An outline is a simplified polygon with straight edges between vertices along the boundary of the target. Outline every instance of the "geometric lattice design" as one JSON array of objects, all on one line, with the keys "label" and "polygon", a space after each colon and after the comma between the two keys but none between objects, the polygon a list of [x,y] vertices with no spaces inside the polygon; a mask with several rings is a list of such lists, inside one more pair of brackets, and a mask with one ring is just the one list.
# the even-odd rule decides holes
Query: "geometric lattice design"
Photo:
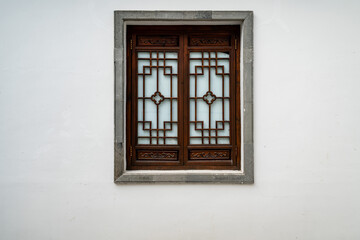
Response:
[{"label": "geometric lattice design", "polygon": [[177,117],[178,105],[177,87],[178,83],[178,53],[173,51],[172,52],[162,51],[142,51],[137,53],[137,109],[138,113],[137,124],[137,144],[142,145],[171,145],[178,144],[178,121]]},{"label": "geometric lattice design", "polygon": [[158,92],[156,92],[151,96],[151,100],[157,105],[159,105],[163,100],[164,102],[164,97],[161,93],[157,91]]},{"label": "geometric lattice design", "polygon": [[190,52],[189,67],[190,75],[189,90],[190,120],[189,124],[190,136],[190,144],[230,144],[230,69],[229,53],[223,52],[212,52],[201,51],[197,52]]},{"label": "geometric lattice design", "polygon": [[206,103],[210,105],[211,104],[216,100],[216,96],[210,91],[208,91],[203,97],[203,99]]}]

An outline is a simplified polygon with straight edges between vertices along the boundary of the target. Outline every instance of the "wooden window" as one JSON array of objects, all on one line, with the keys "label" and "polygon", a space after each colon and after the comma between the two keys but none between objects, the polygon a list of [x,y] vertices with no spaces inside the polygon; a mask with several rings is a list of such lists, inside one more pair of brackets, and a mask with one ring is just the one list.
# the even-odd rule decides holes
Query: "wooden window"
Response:
[{"label": "wooden window", "polygon": [[196,169],[240,169],[240,75],[239,26],[223,26],[128,26],[127,37],[127,116],[126,120],[127,132],[127,170],[141,169],[164,170]]}]

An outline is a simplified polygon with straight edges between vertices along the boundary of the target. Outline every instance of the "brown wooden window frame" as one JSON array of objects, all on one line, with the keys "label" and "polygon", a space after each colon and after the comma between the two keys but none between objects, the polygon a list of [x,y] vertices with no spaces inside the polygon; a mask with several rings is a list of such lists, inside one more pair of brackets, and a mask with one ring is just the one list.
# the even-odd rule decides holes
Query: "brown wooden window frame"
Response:
[{"label": "brown wooden window frame", "polygon": [[[114,71],[115,82],[114,89],[114,183],[227,183],[246,184],[254,182],[253,106],[253,11],[134,11],[114,11]],[[126,137],[129,129],[126,121],[127,109],[126,81],[127,67],[127,49],[129,45],[126,38],[127,34],[127,30],[130,25],[240,25],[240,31],[239,47],[240,54],[240,74],[241,90],[240,94],[241,104],[241,133],[235,133],[241,135],[241,164],[240,169],[228,170],[205,169],[201,170],[131,170],[127,169],[127,161],[126,156],[131,152],[127,145],[128,141]]]},{"label": "brown wooden window frame", "polygon": [[[196,169],[240,170],[241,158],[240,97],[240,25],[215,25],[201,26],[197,25],[175,26],[139,26],[129,26],[127,30],[127,106],[126,123],[128,127],[127,137],[127,170],[173,170]],[[159,86],[152,96],[138,97],[138,78],[143,79],[144,85],[147,75],[155,71],[158,79],[160,69],[169,70],[171,81],[176,77],[177,91],[177,97],[164,97],[159,90]],[[153,101],[157,108],[157,119],[159,119],[159,107],[163,100],[169,100],[172,108],[174,100],[177,104],[177,121],[166,122],[160,130],[159,123],[154,128],[149,121],[138,121],[139,108],[145,112],[146,103]],[[196,103],[203,100],[209,105],[209,124],[211,120],[211,108],[214,101],[222,101],[223,121],[216,121],[216,127],[209,126],[205,129],[202,121],[190,121],[190,100],[195,103],[195,120],[197,115]],[[209,89],[203,96],[189,97],[190,87],[189,81],[192,74],[195,78],[206,70],[209,70]],[[216,75],[222,76],[222,86],[223,92],[221,98],[212,93],[210,85],[214,80],[210,81],[210,69],[216,70]],[[171,61],[164,56],[172,52],[177,52],[177,74],[170,74],[172,68],[158,65]],[[224,73],[224,67],[218,64],[222,59],[217,57],[221,53],[228,53],[229,73]],[[166,137],[166,126],[172,127],[177,126],[177,137]],[[190,62],[194,59],[203,63],[196,69],[196,73],[190,73]],[[201,132],[201,136],[189,136],[191,123],[195,128],[199,127],[197,131]],[[148,137],[137,136],[138,125],[150,133]],[[229,83],[229,97],[224,97],[224,83],[225,74]],[[229,121],[224,121],[224,103],[229,103]],[[151,64],[138,70],[138,61],[146,60]],[[218,132],[225,132],[224,125],[229,126],[229,136],[218,136]],[[177,140],[178,145],[168,145],[164,143],[170,138]],[[149,53],[149,59],[138,58],[138,53]],[[197,138],[201,139],[202,144],[191,144],[190,139]],[[190,58],[192,53],[201,53],[201,58]],[[139,144],[139,138],[149,140],[149,144]],[[218,144],[218,139],[230,140],[228,144]],[[216,66],[204,66],[204,63],[216,63]],[[145,84],[142,88],[145,95]],[[174,93],[171,85],[170,93]],[[153,61],[154,66],[150,66]]]}]

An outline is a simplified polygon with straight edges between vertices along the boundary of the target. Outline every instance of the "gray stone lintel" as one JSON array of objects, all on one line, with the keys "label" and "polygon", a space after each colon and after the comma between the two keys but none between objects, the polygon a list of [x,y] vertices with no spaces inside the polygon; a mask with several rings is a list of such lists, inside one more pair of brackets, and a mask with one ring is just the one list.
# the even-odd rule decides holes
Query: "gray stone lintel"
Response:
[{"label": "gray stone lintel", "polygon": [[[114,113],[115,117],[114,122],[115,127],[114,148],[114,183],[218,183],[249,184],[254,183],[253,111],[253,11],[114,11],[114,18],[115,39],[114,48],[115,84],[115,106]],[[202,171],[185,170],[173,171],[126,171],[125,148],[125,104],[125,58],[124,51],[125,47],[126,21],[167,21],[192,21],[195,23],[201,21],[229,21],[235,21],[240,23],[241,29],[241,47],[240,51],[243,53],[241,61],[242,95],[243,106],[242,119],[242,125],[243,137],[242,141],[243,149],[243,159],[241,171],[202,170]]]}]

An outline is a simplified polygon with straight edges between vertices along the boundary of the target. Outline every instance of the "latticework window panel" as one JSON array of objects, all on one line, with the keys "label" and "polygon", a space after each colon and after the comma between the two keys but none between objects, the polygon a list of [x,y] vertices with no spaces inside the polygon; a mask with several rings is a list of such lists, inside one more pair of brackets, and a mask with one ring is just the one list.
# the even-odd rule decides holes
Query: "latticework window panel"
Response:
[{"label": "latticework window panel", "polygon": [[177,91],[178,81],[178,52],[156,51],[137,52],[137,74],[138,80],[137,103],[138,112],[137,123],[138,128],[137,137],[137,144],[162,145],[169,145],[178,144],[178,123],[177,119],[178,105]]},{"label": "latticework window panel", "polygon": [[189,100],[190,112],[190,144],[230,144],[230,82],[229,59],[229,54],[225,52],[211,52],[203,51],[201,52],[190,52],[189,66],[190,84],[189,92],[190,92]]},{"label": "latticework window panel", "polygon": [[127,96],[127,124],[128,128],[127,141],[128,146],[127,169],[240,169],[240,136],[234,133],[239,131],[240,124],[239,55],[237,48],[239,44],[239,26],[174,26],[170,27],[162,26],[130,26],[128,30],[128,40],[129,44],[127,61],[128,67]]}]

